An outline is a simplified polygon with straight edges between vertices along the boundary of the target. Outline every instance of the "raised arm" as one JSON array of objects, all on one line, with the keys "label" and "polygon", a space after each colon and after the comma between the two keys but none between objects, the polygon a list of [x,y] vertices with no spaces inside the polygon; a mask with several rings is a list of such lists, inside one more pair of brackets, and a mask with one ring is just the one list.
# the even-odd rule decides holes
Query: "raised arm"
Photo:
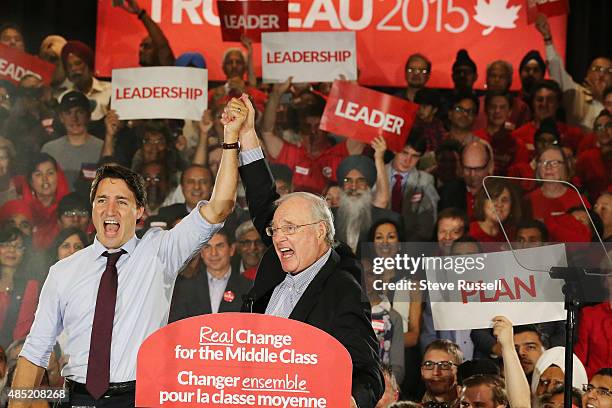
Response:
[{"label": "raised arm", "polygon": [[271,238],[266,235],[265,229],[269,224],[272,219],[275,210],[274,201],[279,198],[275,185],[273,177],[260,150],[261,146],[255,130],[254,118],[255,116],[255,111],[250,101],[246,97],[245,101],[249,110],[249,116],[242,128],[240,134],[241,151],[253,154],[254,161],[250,159],[248,164],[241,165],[240,170],[240,175],[244,186],[250,214],[253,222],[264,243],[268,246],[272,244]]},{"label": "raised arm", "polygon": [[238,146],[239,134],[240,129],[248,114],[248,110],[243,101],[237,98],[232,98],[225,108],[222,118],[222,122],[224,125],[224,146],[220,164],[210,201],[208,204],[201,207],[200,212],[205,219],[211,223],[218,223],[223,221],[230,215],[234,208],[235,204],[238,179],[238,158],[239,150]]},{"label": "raised arm", "polygon": [[100,157],[110,156],[114,155],[114,139],[120,127],[120,121],[116,111],[112,109],[108,111],[104,120],[105,122],[105,134],[104,143],[102,148]]},{"label": "raised arm", "polygon": [[512,408],[531,408],[530,388],[523,370],[520,363],[519,357],[515,350],[513,336],[513,327],[509,319],[504,316],[497,316],[493,318],[493,333],[501,347],[501,351],[504,365],[504,374],[509,401]]},{"label": "raised arm", "polygon": [[257,87],[257,78],[255,73],[253,57],[253,53],[252,40],[248,37],[243,34],[241,37],[241,42],[247,51],[247,83],[249,86],[254,88]]},{"label": "raised arm", "polygon": [[161,66],[170,66],[174,65],[175,57],[168,40],[159,26],[159,25],[152,20],[145,10],[141,9],[135,0],[127,0],[127,4],[125,3],[121,6],[123,9],[133,14],[137,15],[142,22],[150,37],[154,46],[157,51],[158,61]]},{"label": "raised arm", "polygon": [[567,72],[565,69],[564,65],[553,44],[553,39],[551,30],[547,19],[545,15],[539,14],[536,21],[536,28],[540,33],[545,43],[546,57],[548,64],[548,68],[551,78],[558,82],[563,92],[570,90],[578,89],[579,86]]},{"label": "raised arm", "polygon": [[277,110],[280,103],[281,96],[288,91],[291,85],[292,77],[289,77],[284,83],[274,84],[265,107],[262,126],[262,135],[268,154],[274,159],[276,159],[280,153],[284,142],[281,137],[276,134],[276,120]]},{"label": "raised arm", "polygon": [[386,209],[389,203],[390,195],[389,179],[385,168],[384,157],[387,145],[385,139],[381,136],[379,136],[372,141],[371,145],[375,152],[374,155],[376,169],[377,173],[376,184],[376,190],[372,204],[376,207]]},{"label": "raised arm", "polygon": [[192,160],[192,164],[207,166],[208,162],[208,133],[213,125],[212,111],[209,109],[203,112],[201,119],[199,123],[199,137],[198,142],[195,149],[194,156]]}]

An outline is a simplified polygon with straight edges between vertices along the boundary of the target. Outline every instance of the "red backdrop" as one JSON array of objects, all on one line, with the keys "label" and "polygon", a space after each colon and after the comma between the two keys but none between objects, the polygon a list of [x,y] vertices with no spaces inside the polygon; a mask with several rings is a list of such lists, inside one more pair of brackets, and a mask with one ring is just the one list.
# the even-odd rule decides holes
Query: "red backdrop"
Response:
[{"label": "red backdrop", "polygon": [[[505,58],[516,67],[525,53],[531,49],[539,49],[543,54],[543,41],[533,25],[527,25],[527,9],[525,0],[293,0],[288,2],[290,30],[309,30],[318,31],[357,30],[358,63],[361,85],[401,86],[405,85],[403,69],[407,56],[414,52],[420,52],[432,59],[433,71],[429,85],[433,87],[451,87],[450,70],[458,48],[466,48],[479,67],[478,87],[483,87],[486,64],[495,59]],[[222,43],[215,0],[139,0],[141,4],[161,26],[168,37],[176,55],[189,51],[200,51],[207,60],[210,80],[222,80],[221,59],[225,49],[239,43]],[[113,68],[138,66],[138,45],[147,32],[137,18],[121,9],[112,7],[111,0],[98,0],[98,20],[96,54],[96,70],[98,75],[108,77]],[[565,48],[566,18],[562,16],[549,19],[558,51],[564,55]],[[261,53],[259,45],[255,45],[256,65],[259,74]],[[516,71],[514,85],[519,83]]]}]

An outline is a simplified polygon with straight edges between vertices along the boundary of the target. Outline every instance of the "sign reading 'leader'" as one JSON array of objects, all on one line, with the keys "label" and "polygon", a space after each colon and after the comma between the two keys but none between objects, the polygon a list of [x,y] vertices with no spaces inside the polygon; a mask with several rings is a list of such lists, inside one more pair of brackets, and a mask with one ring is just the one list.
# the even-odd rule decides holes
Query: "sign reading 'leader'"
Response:
[{"label": "sign reading 'leader'", "polygon": [[314,327],[298,321],[265,315],[240,313],[225,313],[199,316],[178,321],[154,333],[142,345],[138,353],[136,402],[137,406],[156,407],[246,407],[301,407],[324,408],[346,407],[350,406],[352,366],[349,352],[332,336]]},{"label": "sign reading 'leader'", "polygon": [[284,32],[288,31],[288,3],[285,1],[273,1],[269,2],[255,1],[218,1],[217,4],[221,26],[222,37],[223,41],[240,41],[242,33],[256,43],[261,42],[261,34],[264,32]]},{"label": "sign reading 'leader'", "polygon": [[0,43],[0,79],[4,79],[16,84],[26,75],[33,75],[41,80],[44,84],[49,85],[51,81],[55,66],[37,57],[30,55],[15,48],[9,47]]},{"label": "sign reading 'leader'", "polygon": [[330,92],[320,126],[323,130],[353,139],[368,143],[378,136],[383,136],[387,143],[387,148],[392,151],[398,152],[402,150],[414,122],[418,105],[410,102],[345,81],[335,81]]},{"label": "sign reading 'leader'", "polygon": [[357,64],[355,36],[355,32],[288,32],[284,33],[262,33],[262,62],[263,82],[272,83],[284,82],[288,77],[293,76],[293,82],[331,82],[343,75],[349,80],[357,80]]},{"label": "sign reading 'leader'", "polygon": [[207,85],[207,70],[198,68],[186,67],[148,67],[112,70],[112,92],[111,105],[117,112],[121,120],[144,119],[175,119],[200,120],[203,112],[207,107],[208,94]]}]

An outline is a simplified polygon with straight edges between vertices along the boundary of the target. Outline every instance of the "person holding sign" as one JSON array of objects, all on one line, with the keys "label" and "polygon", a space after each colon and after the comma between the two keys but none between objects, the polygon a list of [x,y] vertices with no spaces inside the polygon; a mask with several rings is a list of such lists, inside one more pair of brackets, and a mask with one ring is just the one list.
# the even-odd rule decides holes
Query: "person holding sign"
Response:
[{"label": "person holding sign", "polygon": [[269,247],[260,263],[254,286],[246,297],[242,310],[246,312],[263,313],[305,322],[330,334],[343,344],[351,355],[353,365],[352,388],[353,407],[374,408],[384,392],[384,382],[376,352],[377,345],[370,319],[370,306],[360,285],[362,266],[343,243],[335,248],[333,217],[324,199],[315,195],[303,192],[289,193],[280,199],[255,131],[254,122],[255,111],[245,95],[241,99],[248,105],[249,115],[240,132],[241,148],[241,163],[240,172],[253,222],[264,242]]},{"label": "person holding sign", "polygon": [[[141,240],[135,236],[136,221],[144,214],[146,199],[143,178],[125,167],[108,165],[98,169],[91,190],[92,217],[97,236],[92,245],[52,266],[42,291],[34,324],[20,353],[12,388],[31,389],[39,385],[57,337],[63,329],[68,335],[65,352],[70,357],[61,374],[67,379],[71,405],[97,405],[103,400],[105,405],[116,407],[134,407],[137,352],[142,342],[152,333],[167,323],[172,291],[179,269],[200,250],[219,229],[234,207],[237,187],[238,147],[238,132],[247,115],[247,109],[239,99],[233,99],[224,110],[224,149],[216,184],[209,202],[202,201],[172,230],[150,229]],[[21,406],[15,400],[10,408]]]}]

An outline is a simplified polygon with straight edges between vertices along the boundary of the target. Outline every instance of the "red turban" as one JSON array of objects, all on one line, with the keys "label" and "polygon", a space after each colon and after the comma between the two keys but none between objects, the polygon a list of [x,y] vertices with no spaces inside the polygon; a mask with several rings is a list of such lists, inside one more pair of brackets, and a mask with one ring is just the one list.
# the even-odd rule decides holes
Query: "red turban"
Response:
[{"label": "red turban", "polygon": [[15,200],[7,201],[0,209],[0,223],[4,222],[14,215],[19,214],[24,216],[31,222],[33,222],[33,216],[30,207],[27,203],[20,199],[21,200]]},{"label": "red turban", "polygon": [[67,59],[69,54],[73,54],[82,60],[86,64],[92,72],[94,68],[94,55],[92,49],[87,45],[82,42],[78,41],[68,41],[62,49],[61,55],[61,59],[65,68],[67,65]]}]

